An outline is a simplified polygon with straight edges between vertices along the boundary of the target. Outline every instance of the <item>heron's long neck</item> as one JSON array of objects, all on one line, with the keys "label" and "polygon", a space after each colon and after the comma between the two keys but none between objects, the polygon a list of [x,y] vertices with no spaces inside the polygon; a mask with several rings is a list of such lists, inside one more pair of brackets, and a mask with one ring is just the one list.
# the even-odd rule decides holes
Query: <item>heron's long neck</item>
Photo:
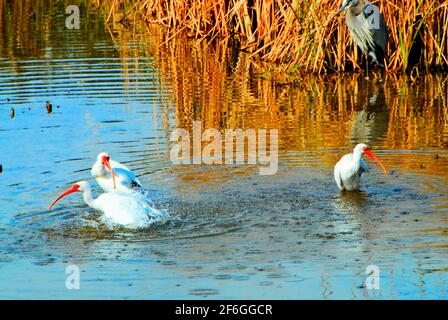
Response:
[{"label": "heron's long neck", "polygon": [[95,209],[96,209],[95,203],[95,199],[93,198],[91,188],[86,188],[83,192],[83,198],[86,204],[91,207]]},{"label": "heron's long neck", "polygon": [[96,161],[92,168],[91,172],[94,177],[101,177],[105,175],[106,174],[104,166],[101,161]]}]

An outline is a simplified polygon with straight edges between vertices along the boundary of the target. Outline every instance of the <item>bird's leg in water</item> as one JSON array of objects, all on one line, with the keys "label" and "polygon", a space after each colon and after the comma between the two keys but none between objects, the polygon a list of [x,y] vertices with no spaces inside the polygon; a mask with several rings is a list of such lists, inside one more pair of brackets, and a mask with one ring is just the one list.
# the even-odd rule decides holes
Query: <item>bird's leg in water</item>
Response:
[{"label": "bird's leg in water", "polygon": [[369,80],[369,68],[368,63],[369,65],[368,56],[368,52],[365,52],[364,54],[366,62],[366,75],[365,79],[368,80]]}]

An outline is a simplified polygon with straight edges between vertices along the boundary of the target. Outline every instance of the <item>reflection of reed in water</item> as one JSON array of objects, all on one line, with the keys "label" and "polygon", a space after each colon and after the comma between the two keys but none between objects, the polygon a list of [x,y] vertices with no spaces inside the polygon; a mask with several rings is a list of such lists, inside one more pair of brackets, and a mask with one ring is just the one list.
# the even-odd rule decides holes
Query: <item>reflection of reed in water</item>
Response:
[{"label": "reflection of reed in water", "polygon": [[389,148],[415,149],[428,148],[448,148],[448,108],[447,104],[448,96],[448,77],[442,75],[436,74],[425,76],[421,83],[417,84],[406,82],[407,78],[403,78],[389,77],[385,84],[385,91],[387,104],[390,110],[389,115],[390,120],[387,137]]},{"label": "reflection of reed in water", "polygon": [[[102,17],[98,14],[96,4],[88,0],[78,0],[73,2],[54,0],[28,0],[12,1],[0,0],[0,57],[15,61],[31,58],[38,59],[46,59],[60,57],[64,59],[78,57],[83,54],[82,58],[105,56],[111,56],[109,52],[97,49],[98,42],[104,39],[99,38],[104,32],[104,24]],[[78,5],[80,9],[81,27],[80,31],[75,29],[70,30],[65,28],[65,9],[70,4]],[[14,66],[19,72],[23,67],[20,63]],[[96,14],[95,18],[92,13]]]}]

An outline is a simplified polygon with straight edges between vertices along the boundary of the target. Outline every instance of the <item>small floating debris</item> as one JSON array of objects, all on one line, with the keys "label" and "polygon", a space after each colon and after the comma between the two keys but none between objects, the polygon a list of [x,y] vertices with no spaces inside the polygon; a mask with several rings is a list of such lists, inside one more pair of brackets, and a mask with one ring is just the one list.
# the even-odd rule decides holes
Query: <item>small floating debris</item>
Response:
[{"label": "small floating debris", "polygon": [[0,173],[4,172],[3,171],[3,167],[4,166],[0,165]]},{"label": "small floating debris", "polygon": [[437,154],[436,153],[434,157],[436,160],[439,159],[439,155]]},{"label": "small floating debris", "polygon": [[52,113],[52,105],[53,104],[49,103],[49,101],[46,101],[46,105],[47,113],[50,114]]},{"label": "small floating debris", "polygon": [[14,108],[10,108],[10,117],[11,119],[14,118],[15,114],[15,112]]},{"label": "small floating debris", "polygon": [[7,102],[10,102],[10,98],[7,98]]}]

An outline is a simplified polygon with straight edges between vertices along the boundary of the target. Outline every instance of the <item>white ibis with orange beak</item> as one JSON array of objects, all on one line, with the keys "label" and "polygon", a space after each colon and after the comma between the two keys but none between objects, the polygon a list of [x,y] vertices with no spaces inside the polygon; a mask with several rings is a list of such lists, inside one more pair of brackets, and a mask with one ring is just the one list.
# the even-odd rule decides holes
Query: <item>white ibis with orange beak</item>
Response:
[{"label": "white ibis with orange beak", "polygon": [[90,207],[96,210],[103,212],[101,219],[104,223],[110,226],[120,226],[128,228],[144,228],[168,215],[150,206],[148,202],[144,200],[140,193],[133,191],[121,191],[119,190],[102,194],[95,199],[93,198],[90,184],[86,181],[78,181],[54,200],[48,209],[50,211],[58,201],[68,195],[77,192],[82,192],[85,203]]},{"label": "white ibis with orange beak", "polygon": [[97,155],[97,159],[92,168],[91,171],[92,176],[94,177],[99,185],[104,191],[108,192],[114,190],[121,190],[128,191],[137,188],[142,188],[142,185],[135,175],[129,168],[119,162],[110,159],[109,154],[105,152],[102,152]]},{"label": "white ibis with orange beak", "polygon": [[334,173],[335,180],[338,186],[341,191],[355,191],[360,189],[360,180],[362,173],[366,172],[370,174],[370,170],[367,164],[362,158],[363,154],[365,154],[373,160],[377,162],[379,166],[383,169],[385,175],[389,175],[388,174],[386,169],[379,159],[375,156],[371,150],[369,150],[366,144],[361,143],[361,144],[356,145],[352,153],[343,156],[335,166]]}]

